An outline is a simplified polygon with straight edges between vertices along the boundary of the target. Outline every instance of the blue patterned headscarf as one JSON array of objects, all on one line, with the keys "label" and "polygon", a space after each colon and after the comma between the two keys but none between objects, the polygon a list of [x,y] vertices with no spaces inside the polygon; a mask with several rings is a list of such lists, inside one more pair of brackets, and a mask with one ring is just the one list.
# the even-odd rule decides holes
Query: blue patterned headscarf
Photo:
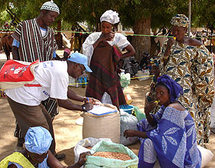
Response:
[{"label": "blue patterned headscarf", "polygon": [[181,94],[182,96],[183,92],[183,89],[177,82],[167,75],[163,75],[161,76],[157,79],[157,83],[156,86],[160,84],[161,84],[165,85],[168,89],[170,94],[170,102],[173,102],[179,98]]},{"label": "blue patterned headscarf", "polygon": [[188,28],[189,24],[189,19],[183,14],[177,14],[171,19],[170,23],[174,26],[179,26],[180,28],[180,26]]},{"label": "blue patterned headscarf", "polygon": [[49,149],[53,138],[52,137],[48,130],[40,126],[36,126],[38,127],[30,127],[27,132],[25,136],[25,148],[30,152],[38,154],[42,154],[46,153]]}]

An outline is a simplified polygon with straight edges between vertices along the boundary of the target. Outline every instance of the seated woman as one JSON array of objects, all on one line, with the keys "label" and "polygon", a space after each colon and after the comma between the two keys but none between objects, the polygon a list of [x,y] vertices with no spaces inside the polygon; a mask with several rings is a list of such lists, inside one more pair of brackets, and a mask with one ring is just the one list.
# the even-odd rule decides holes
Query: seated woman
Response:
[{"label": "seated woman", "polygon": [[157,99],[161,107],[158,112],[154,115],[150,114],[150,110],[155,102],[147,104],[145,107],[146,119],[142,120],[138,125],[138,131],[132,130],[127,130],[123,133],[125,137],[131,137],[136,136],[141,138],[141,144],[138,155],[139,159],[138,168],[146,168],[153,167],[157,159],[159,162],[161,167],[166,168],[174,168],[178,167],[181,168],[185,167],[200,168],[201,166],[201,156],[200,152],[197,147],[195,125],[193,120],[191,116],[185,108],[181,104],[177,99],[183,92],[182,87],[171,78],[167,75],[162,75],[164,76],[159,77],[155,88],[156,94]]},{"label": "seated woman", "polygon": [[12,154],[3,159],[0,163],[0,167],[3,168],[80,168],[86,161],[86,155],[89,153],[82,153],[80,156],[79,161],[75,164],[71,166],[63,166],[54,156],[49,150],[52,141],[52,137],[48,130],[42,127],[38,126],[39,127],[30,127],[27,132],[25,138],[25,148],[23,152],[15,152]]}]

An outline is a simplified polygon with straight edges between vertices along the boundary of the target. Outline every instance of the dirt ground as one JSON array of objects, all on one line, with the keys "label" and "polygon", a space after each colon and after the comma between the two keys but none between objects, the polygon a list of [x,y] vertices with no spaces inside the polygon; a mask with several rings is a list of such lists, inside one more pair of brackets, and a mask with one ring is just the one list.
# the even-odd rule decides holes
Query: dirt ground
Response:
[{"label": "dirt ground", "polygon": [[[66,159],[61,164],[67,165],[71,165],[74,161],[74,154],[73,150],[78,141],[82,140],[82,126],[76,124],[76,120],[80,117],[81,112],[73,111],[66,110],[60,107],[60,113],[56,117],[54,121],[54,126],[56,141],[56,148],[58,153],[66,153]],[[15,119],[11,110],[5,98],[0,98],[0,128],[1,132],[0,137],[0,160],[14,151],[16,144],[16,139],[13,135],[14,130],[15,126]],[[126,88],[124,92],[130,94],[133,101],[132,105],[139,107],[143,113],[144,105],[145,94],[149,89],[150,79],[143,81],[136,80],[132,80],[130,85]],[[215,134],[211,134],[209,144],[207,144],[207,148],[211,150],[215,154]],[[83,96],[85,92],[85,88],[79,88],[71,87],[75,92]],[[134,145],[128,146],[137,155],[140,144],[138,143]],[[215,167],[215,156],[212,161],[207,165],[207,168],[211,168]]]}]

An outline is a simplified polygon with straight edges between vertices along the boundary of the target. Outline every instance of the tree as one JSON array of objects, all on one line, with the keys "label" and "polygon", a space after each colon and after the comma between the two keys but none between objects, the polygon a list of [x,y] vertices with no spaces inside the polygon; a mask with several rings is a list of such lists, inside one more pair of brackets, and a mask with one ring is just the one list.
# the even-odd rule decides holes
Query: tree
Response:
[{"label": "tree", "polygon": [[[78,22],[86,21],[92,29],[90,30],[93,31],[98,30],[100,21],[99,19],[103,12],[109,9],[116,10],[119,14],[121,22],[124,27],[132,28],[135,34],[132,40],[132,45],[136,48],[136,53],[135,57],[140,60],[143,52],[150,52],[150,29],[153,28],[170,27],[170,21],[173,16],[178,13],[182,13],[188,16],[188,6],[189,0],[53,0],[59,6],[61,13],[57,20],[58,25],[57,28],[60,32],[62,21],[74,25]],[[192,0],[192,26],[200,26],[209,24],[215,26],[215,0],[205,1],[207,0]],[[46,0],[42,0],[32,1],[23,0],[15,1],[12,2],[14,3],[16,15],[22,20],[29,19],[35,17],[39,14],[39,9]],[[1,11],[8,5],[10,0],[0,0],[1,5],[0,8]],[[141,34],[146,36],[140,36]]]},{"label": "tree", "polygon": [[132,28],[135,34],[140,35],[138,34],[148,35],[146,36],[134,36],[132,43],[136,50],[136,59],[140,60],[143,52],[150,52],[150,36],[149,38],[151,28],[157,28],[165,26],[169,26],[169,22],[172,16],[178,13],[183,13],[186,11],[186,15],[188,12],[188,1],[184,3],[184,0],[107,0],[70,0],[68,6],[65,6],[64,10],[69,11],[65,13],[64,18],[65,20],[73,22],[78,21],[87,21],[91,25],[95,25],[98,31],[98,24],[100,23],[99,19],[103,12],[109,9],[115,10],[119,13],[121,21],[123,26]]}]

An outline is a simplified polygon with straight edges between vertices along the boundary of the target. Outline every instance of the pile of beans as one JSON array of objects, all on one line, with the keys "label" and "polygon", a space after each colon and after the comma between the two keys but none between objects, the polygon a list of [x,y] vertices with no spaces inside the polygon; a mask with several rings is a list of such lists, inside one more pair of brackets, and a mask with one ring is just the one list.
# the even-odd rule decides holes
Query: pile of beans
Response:
[{"label": "pile of beans", "polygon": [[97,152],[93,154],[93,156],[97,156],[111,159],[116,159],[126,161],[127,160],[131,160],[131,157],[128,155],[123,153],[115,152]]}]

